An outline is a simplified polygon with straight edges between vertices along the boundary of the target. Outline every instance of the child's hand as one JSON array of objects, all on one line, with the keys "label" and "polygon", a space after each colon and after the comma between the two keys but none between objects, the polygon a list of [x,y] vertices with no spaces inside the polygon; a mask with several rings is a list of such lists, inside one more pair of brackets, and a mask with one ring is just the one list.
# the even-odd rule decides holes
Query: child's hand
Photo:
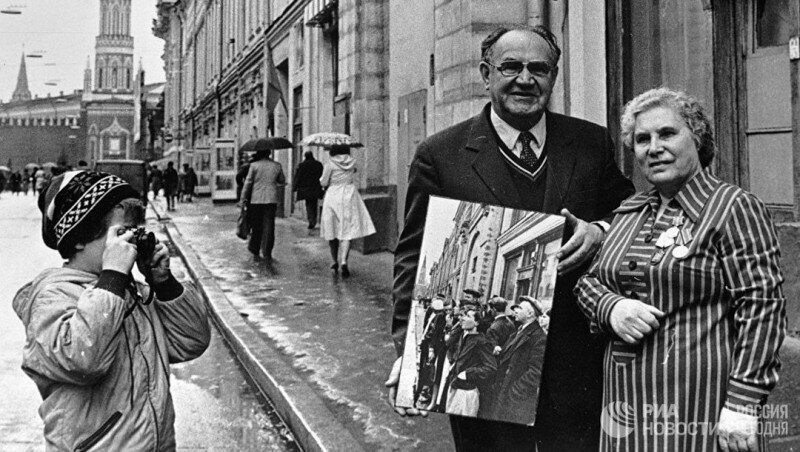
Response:
[{"label": "child's hand", "polygon": [[129,274],[136,259],[137,254],[135,245],[129,242],[133,237],[133,231],[128,230],[121,234],[118,233],[125,227],[120,225],[115,225],[108,228],[102,259],[102,269],[116,271],[125,274]]},{"label": "child's hand", "polygon": [[161,283],[167,280],[170,274],[169,261],[169,251],[167,246],[161,242],[157,242],[155,246],[154,251],[150,259],[137,261],[138,263],[140,272],[150,278],[152,283],[157,284]]}]

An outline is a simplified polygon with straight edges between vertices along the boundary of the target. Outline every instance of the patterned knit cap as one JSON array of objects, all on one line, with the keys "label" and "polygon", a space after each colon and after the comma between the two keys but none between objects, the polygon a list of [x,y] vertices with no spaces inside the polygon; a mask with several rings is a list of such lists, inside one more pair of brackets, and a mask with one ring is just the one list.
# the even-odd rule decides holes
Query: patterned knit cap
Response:
[{"label": "patterned knit cap", "polygon": [[42,228],[43,240],[48,247],[58,250],[62,255],[72,250],[83,226],[101,221],[111,209],[125,199],[140,197],[139,193],[121,178],[109,174],[90,171],[69,171],[53,178],[49,186],[40,194],[39,207],[43,215]]}]

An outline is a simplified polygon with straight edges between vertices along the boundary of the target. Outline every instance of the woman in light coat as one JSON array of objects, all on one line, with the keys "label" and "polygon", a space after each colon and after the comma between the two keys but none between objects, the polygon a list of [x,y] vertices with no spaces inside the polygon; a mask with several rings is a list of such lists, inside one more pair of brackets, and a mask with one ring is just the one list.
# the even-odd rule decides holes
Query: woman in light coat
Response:
[{"label": "woman in light coat", "polygon": [[321,236],[329,241],[331,255],[334,262],[331,267],[335,272],[341,267],[342,276],[347,278],[350,274],[348,264],[348,258],[351,240],[367,236],[376,232],[375,228],[369,214],[356,186],[356,161],[350,154],[350,148],[346,146],[331,146],[330,151],[330,160],[325,164],[320,182],[323,187],[327,187],[323,203],[321,222]]}]

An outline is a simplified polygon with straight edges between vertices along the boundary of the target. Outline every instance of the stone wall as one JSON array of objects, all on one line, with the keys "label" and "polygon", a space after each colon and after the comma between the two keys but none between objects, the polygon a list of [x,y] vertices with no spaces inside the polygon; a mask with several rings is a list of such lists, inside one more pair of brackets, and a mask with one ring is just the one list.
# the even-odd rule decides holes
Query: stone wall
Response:
[{"label": "stone wall", "polygon": [[[10,166],[12,170],[20,170],[28,163],[34,163],[57,162],[62,155],[66,159],[66,163],[76,166],[78,161],[85,158],[84,153],[85,146],[82,131],[72,129],[67,126],[0,126],[0,165]],[[71,140],[69,136],[77,137]]]}]

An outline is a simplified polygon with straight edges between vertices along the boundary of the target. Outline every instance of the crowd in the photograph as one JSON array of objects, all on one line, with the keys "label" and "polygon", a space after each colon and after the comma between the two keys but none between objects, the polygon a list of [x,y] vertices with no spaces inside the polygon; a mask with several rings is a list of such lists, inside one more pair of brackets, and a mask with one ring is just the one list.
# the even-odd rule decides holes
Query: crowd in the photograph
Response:
[{"label": "crowd in the photograph", "polygon": [[417,306],[422,313],[418,354],[418,377],[414,389],[414,405],[424,410],[528,424],[534,423],[550,313],[536,298],[522,295],[516,302],[497,295],[485,299],[480,291],[467,289],[459,300],[439,294],[431,298],[419,298]]}]

